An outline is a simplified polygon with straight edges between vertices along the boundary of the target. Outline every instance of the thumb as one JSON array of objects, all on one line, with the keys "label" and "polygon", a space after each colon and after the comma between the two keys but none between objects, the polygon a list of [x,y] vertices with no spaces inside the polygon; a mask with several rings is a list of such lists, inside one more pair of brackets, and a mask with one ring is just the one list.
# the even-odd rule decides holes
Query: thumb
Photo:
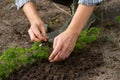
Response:
[{"label": "thumb", "polygon": [[41,33],[42,35],[45,39],[46,41],[47,39],[48,38],[46,34],[46,30],[44,26],[42,26],[41,29]]}]

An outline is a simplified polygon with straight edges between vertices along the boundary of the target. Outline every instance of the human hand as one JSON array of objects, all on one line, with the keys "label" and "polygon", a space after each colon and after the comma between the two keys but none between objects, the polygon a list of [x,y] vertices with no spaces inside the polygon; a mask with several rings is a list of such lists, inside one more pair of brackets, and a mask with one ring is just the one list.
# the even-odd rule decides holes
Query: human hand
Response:
[{"label": "human hand", "polygon": [[31,26],[28,31],[29,35],[30,35],[31,41],[35,41],[33,42],[37,41],[38,42],[43,41],[47,41],[46,32],[45,26],[43,22],[39,16],[39,15],[36,8],[34,3],[33,2],[29,2],[27,3],[22,7],[24,8],[22,8],[28,19],[31,25]]},{"label": "human hand", "polygon": [[49,58],[49,61],[52,62],[56,62],[61,61],[69,57],[69,56],[73,50],[76,43],[77,39],[79,35],[76,33],[72,31],[64,31],[64,32],[60,34],[56,37],[55,37],[53,45],[53,49],[54,49]]},{"label": "human hand", "polygon": [[50,62],[55,62],[63,60],[69,56],[73,49],[75,45],[77,39],[79,35],[82,31],[84,26],[85,26],[86,23],[93,11],[95,7],[96,6],[88,6],[79,4],[79,5],[76,11],[70,24],[69,25],[69,26],[66,31],[65,31],[59,35],[54,39],[53,49],[54,47],[54,49],[49,58]]},{"label": "human hand", "polygon": [[47,41],[46,31],[44,23],[39,23],[41,24],[31,24],[31,26],[28,31],[29,35],[31,39],[31,41],[35,42],[46,41]]}]

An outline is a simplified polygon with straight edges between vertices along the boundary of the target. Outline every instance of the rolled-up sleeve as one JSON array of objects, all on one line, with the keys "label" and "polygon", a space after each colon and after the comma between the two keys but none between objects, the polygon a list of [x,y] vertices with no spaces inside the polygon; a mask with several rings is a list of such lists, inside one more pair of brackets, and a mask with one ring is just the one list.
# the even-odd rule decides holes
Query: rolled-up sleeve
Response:
[{"label": "rolled-up sleeve", "polygon": [[36,2],[36,0],[15,0],[15,4],[16,4],[18,10],[26,3],[32,1],[32,2]]},{"label": "rolled-up sleeve", "polygon": [[98,4],[102,2],[104,0],[79,0],[78,3],[81,4],[87,5],[90,6]]}]

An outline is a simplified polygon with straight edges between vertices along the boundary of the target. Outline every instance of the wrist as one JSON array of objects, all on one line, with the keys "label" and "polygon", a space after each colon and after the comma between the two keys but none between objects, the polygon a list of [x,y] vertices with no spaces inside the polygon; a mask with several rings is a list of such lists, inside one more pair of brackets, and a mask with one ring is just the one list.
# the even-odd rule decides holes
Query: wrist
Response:
[{"label": "wrist", "polygon": [[66,28],[66,32],[69,34],[73,35],[77,37],[79,37],[80,33],[81,32],[74,29],[68,28],[67,30]]},{"label": "wrist", "polygon": [[26,3],[23,7],[23,10],[27,17],[31,25],[34,24],[39,24],[43,23],[39,16],[39,15],[36,8],[35,4],[31,2]]},{"label": "wrist", "polygon": [[30,24],[32,25],[35,24],[40,25],[45,23],[38,17],[33,16],[35,17],[34,18],[30,20]]},{"label": "wrist", "polygon": [[69,26],[66,30],[67,31],[77,35],[78,36],[79,36],[81,32],[83,27],[79,27],[75,26],[71,27],[73,26]]}]

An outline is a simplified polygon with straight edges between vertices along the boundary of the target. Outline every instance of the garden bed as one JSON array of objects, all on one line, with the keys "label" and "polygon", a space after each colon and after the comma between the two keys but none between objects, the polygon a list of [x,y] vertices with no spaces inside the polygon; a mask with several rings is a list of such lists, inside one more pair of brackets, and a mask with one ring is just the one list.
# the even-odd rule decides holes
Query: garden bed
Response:
[{"label": "garden bed", "polygon": [[[104,7],[100,7],[98,11],[97,9],[96,12],[100,18],[100,19],[96,20],[98,21],[93,25],[98,28],[102,28],[102,31],[98,39],[91,44],[90,45],[86,45],[85,48],[81,49],[77,52],[72,53],[70,57],[64,61],[62,62],[55,63],[51,63],[47,60],[38,61],[38,62],[31,65],[29,65],[25,67],[21,67],[20,70],[17,70],[12,73],[7,80],[119,80],[120,78],[120,26],[119,19],[115,16],[120,16],[119,7],[120,7],[117,1],[118,0],[112,0],[109,2],[105,2],[105,3]],[[19,47],[30,48],[33,44],[30,40],[27,31],[30,25],[29,25],[28,21],[24,15],[21,11],[17,11],[15,6],[12,1],[5,0],[0,3],[0,56],[7,48],[12,47]],[[37,7],[40,15],[44,22],[52,26],[53,29],[56,29],[63,25],[65,21],[69,19],[71,17],[70,16],[62,11],[58,10],[54,4],[50,2],[45,0],[40,0],[42,1],[37,3]],[[61,7],[70,13],[70,12],[69,8],[61,5],[58,5]],[[99,13],[99,11],[100,9],[102,13]],[[113,2],[116,5],[112,5]],[[48,5],[51,4],[53,5]],[[112,8],[111,5],[113,6]]]}]

